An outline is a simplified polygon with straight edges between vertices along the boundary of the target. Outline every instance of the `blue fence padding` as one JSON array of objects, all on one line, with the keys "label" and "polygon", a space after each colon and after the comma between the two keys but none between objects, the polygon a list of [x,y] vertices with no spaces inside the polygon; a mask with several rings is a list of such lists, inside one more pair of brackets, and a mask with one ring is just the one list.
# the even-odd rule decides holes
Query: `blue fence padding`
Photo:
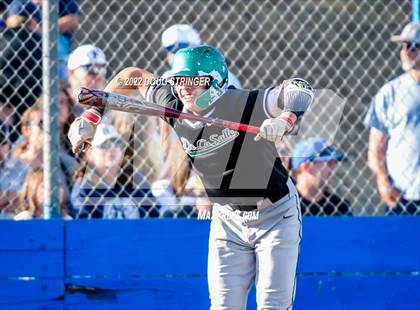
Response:
[{"label": "blue fence padding", "polygon": [[412,0],[412,17],[413,21],[420,21],[420,0]]},{"label": "blue fence padding", "polygon": [[29,309],[63,309],[64,307],[63,301],[64,297],[64,287],[63,278],[52,279],[48,278],[37,279],[35,278],[31,279],[27,278],[26,279],[20,278],[13,279],[7,278],[9,279],[0,279],[0,309],[8,309],[6,310],[14,309],[18,310]]},{"label": "blue fence padding", "polygon": [[64,264],[63,255],[64,251],[63,222],[58,220],[47,222],[40,220],[35,221],[28,221],[24,223],[13,221],[0,221],[0,277],[58,277],[62,278],[64,274]]},{"label": "blue fence padding", "polygon": [[366,217],[340,217],[336,218],[330,217],[321,218],[303,217],[303,237],[298,272],[310,273],[315,272],[349,272],[420,271],[420,217],[406,217],[391,216],[378,218]]},{"label": "blue fence padding", "polygon": [[[200,278],[182,278],[132,279],[116,278],[110,279],[95,278],[91,279],[75,279],[69,280],[72,285],[71,292],[67,291],[65,302],[66,307],[73,309],[124,309],[169,309],[173,310],[182,309],[208,309],[210,304],[208,297],[206,279]],[[323,310],[330,309],[367,310],[376,309],[405,310],[416,309],[420,299],[420,277],[405,275],[319,275],[315,276],[299,275],[298,281],[295,310]],[[247,310],[256,309],[255,288],[250,293]]]},{"label": "blue fence padding", "polygon": [[298,277],[296,302],[293,310],[325,310],[329,309],[364,310],[412,310],[419,309],[420,303],[420,276],[398,275],[349,275],[341,276],[319,275],[317,276],[302,276]]},{"label": "blue fence padding", "polygon": [[[157,222],[153,220],[120,222],[116,221],[72,221],[67,224],[68,248],[68,275],[143,275],[178,274],[201,275],[206,274],[206,264],[208,244],[209,221],[183,220],[160,220]],[[326,217],[324,218],[304,218],[303,239],[298,271],[302,273],[327,272],[351,272],[416,271],[420,270],[420,246],[420,227],[418,217],[384,217],[377,221],[370,217],[362,218],[343,217],[339,218]]]},{"label": "blue fence padding", "polygon": [[63,276],[64,265],[63,256],[63,251],[52,251],[48,250],[42,251],[29,251],[24,250],[20,251],[1,251],[0,256],[0,277],[49,277],[62,278]]},{"label": "blue fence padding", "polygon": [[70,309],[102,309],[106,310],[111,309],[120,309],[121,306],[125,306],[125,309],[199,309],[208,309],[210,304],[208,295],[207,280],[199,277],[195,278],[176,278],[161,277],[157,278],[118,278],[68,279],[69,283],[65,300],[65,305]]},{"label": "blue fence padding", "polygon": [[[163,220],[116,221],[28,221],[22,222],[0,221],[0,309],[68,308],[73,309],[207,309],[209,304],[207,289],[206,268],[209,221],[167,219]],[[299,267],[296,309],[418,309],[420,297],[420,217],[393,217],[345,218],[304,218],[303,240]],[[255,295],[250,295],[248,309],[255,309]]]},{"label": "blue fence padding", "polygon": [[89,275],[94,276],[106,274],[110,276],[121,275],[160,275],[164,274],[187,275],[206,275],[208,234],[210,221],[184,220],[163,219],[161,220],[123,221],[114,220],[70,221],[67,225],[67,275],[72,276],[78,276]]},{"label": "blue fence padding", "polygon": [[11,250],[54,250],[63,251],[63,229],[64,223],[60,220],[51,220],[47,222],[43,220],[20,221],[0,220],[0,252]]}]

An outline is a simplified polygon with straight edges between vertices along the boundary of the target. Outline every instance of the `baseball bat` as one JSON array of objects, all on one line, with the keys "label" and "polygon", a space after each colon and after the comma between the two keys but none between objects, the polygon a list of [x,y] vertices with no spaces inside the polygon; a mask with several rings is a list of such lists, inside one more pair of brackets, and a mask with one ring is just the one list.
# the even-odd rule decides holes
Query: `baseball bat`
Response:
[{"label": "baseball bat", "polygon": [[164,117],[184,119],[192,120],[225,128],[229,128],[238,131],[242,131],[254,134],[258,134],[260,130],[259,127],[231,121],[208,117],[201,116],[190,113],[182,112],[178,110],[161,106],[141,99],[137,99],[126,96],[83,87],[78,89],[77,99],[80,104],[115,110],[140,114],[144,115]]}]

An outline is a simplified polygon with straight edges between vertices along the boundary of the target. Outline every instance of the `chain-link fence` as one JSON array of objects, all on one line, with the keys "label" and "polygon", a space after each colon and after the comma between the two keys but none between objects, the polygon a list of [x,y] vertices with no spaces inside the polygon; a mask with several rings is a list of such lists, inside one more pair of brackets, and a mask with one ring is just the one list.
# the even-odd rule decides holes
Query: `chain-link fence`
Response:
[{"label": "chain-link fence", "polygon": [[[328,89],[343,99],[345,106],[333,143],[345,156],[345,160],[339,162],[332,181],[334,196],[326,199],[339,199],[341,203],[330,203],[330,211],[322,209],[307,209],[306,214],[320,215],[331,214],[377,215],[385,213],[386,207],[378,195],[376,181],[367,167],[368,129],[363,121],[373,97],[386,82],[402,73],[399,58],[400,46],[390,41],[391,35],[401,32],[403,26],[409,22],[412,10],[411,1],[364,1],[360,0],[278,1],[271,0],[243,1],[192,1],[188,0],[166,1],[96,1],[78,0],[78,11],[73,8],[74,1],[66,1],[70,7],[67,11],[60,6],[59,17],[76,15],[78,20],[68,21],[68,28],[60,28],[61,47],[71,43],[71,51],[84,44],[93,44],[104,52],[106,60],[100,63],[106,70],[108,80],[124,67],[135,66],[161,74],[171,68],[166,60],[167,52],[162,46],[161,33],[173,24],[191,24],[200,34],[202,42],[218,47],[226,58],[229,70],[238,77],[244,88],[262,88],[277,85],[286,78],[303,77],[317,89]],[[70,112],[61,118],[63,153],[60,167],[66,185],[61,196],[66,197],[68,213],[73,217],[91,218],[128,218],[174,216],[196,216],[196,204],[208,208],[199,180],[190,174],[190,168],[177,144],[173,143],[167,152],[160,152],[159,122],[154,118],[131,116],[122,113],[113,113],[109,118],[114,128],[104,127],[96,145],[102,146],[109,137],[123,136],[117,142],[125,142],[118,147],[126,152],[113,151],[103,154],[93,148],[80,155],[74,161],[64,134],[77,109],[70,105],[74,98],[71,92],[72,77],[60,71],[63,86],[60,92],[60,108]],[[25,160],[28,150],[21,150],[18,142],[26,133],[30,142],[28,126],[34,122],[41,122],[26,109],[35,104],[41,93],[40,57],[41,39],[31,34],[26,27],[14,29],[3,44],[10,45],[10,37],[26,42],[23,47],[15,46],[16,56],[22,49],[25,69],[16,83],[9,77],[2,81],[4,91],[1,114],[3,123],[10,123],[11,144],[2,161],[14,156],[17,147],[23,154],[18,166],[15,161],[7,162],[9,175],[2,173],[2,182],[16,183],[1,187],[2,212],[13,214],[31,199],[27,194],[18,202],[24,180],[17,180],[17,172],[30,170]],[[10,58],[1,59],[3,66],[10,66],[14,60]],[[58,62],[63,65],[68,52]],[[75,63],[83,61],[80,53]],[[4,5],[4,20],[8,19]],[[5,134],[2,143],[10,139]],[[27,83],[22,77],[32,80]]]}]

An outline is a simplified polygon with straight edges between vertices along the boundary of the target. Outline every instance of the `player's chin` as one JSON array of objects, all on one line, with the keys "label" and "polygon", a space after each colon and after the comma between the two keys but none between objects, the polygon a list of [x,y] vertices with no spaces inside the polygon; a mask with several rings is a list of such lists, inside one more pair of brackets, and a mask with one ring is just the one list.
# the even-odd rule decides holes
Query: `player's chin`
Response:
[{"label": "player's chin", "polygon": [[187,110],[196,114],[200,114],[203,110],[197,106],[194,102],[189,101],[187,102],[183,103],[185,107]]}]

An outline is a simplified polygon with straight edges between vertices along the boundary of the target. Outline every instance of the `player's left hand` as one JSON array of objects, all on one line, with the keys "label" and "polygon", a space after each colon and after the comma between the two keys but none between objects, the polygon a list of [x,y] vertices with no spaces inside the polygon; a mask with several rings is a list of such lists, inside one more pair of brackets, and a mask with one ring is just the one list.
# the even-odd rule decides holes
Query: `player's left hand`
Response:
[{"label": "player's left hand", "polygon": [[287,132],[293,128],[293,122],[290,118],[284,117],[274,118],[267,119],[261,124],[260,131],[254,139],[255,141],[259,141],[262,138],[272,142],[279,142]]}]

